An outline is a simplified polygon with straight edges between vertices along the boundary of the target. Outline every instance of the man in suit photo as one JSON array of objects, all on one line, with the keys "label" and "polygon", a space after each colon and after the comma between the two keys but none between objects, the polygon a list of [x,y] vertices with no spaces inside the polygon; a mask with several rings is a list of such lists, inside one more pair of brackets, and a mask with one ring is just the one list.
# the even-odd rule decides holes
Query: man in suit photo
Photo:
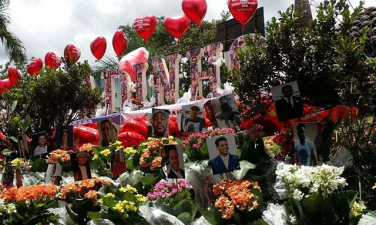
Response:
[{"label": "man in suit photo", "polygon": [[210,160],[209,164],[211,165],[214,176],[216,174],[220,174],[234,171],[235,170],[240,170],[240,168],[239,159],[237,155],[229,154],[229,149],[228,142],[226,138],[227,137],[221,136],[215,140],[215,144],[216,148],[219,153],[219,155]]},{"label": "man in suit photo", "polygon": [[279,122],[280,121],[286,121],[291,119],[298,118],[303,116],[303,105],[300,97],[294,96],[293,95],[294,91],[292,86],[290,85],[284,85],[282,88],[282,98],[278,100],[275,102],[275,106]]},{"label": "man in suit photo", "polygon": [[167,177],[169,178],[176,179],[184,179],[185,177],[185,172],[184,170],[179,168],[179,162],[180,164],[179,157],[179,156],[176,145],[166,145],[165,148],[167,155],[168,160],[168,164],[167,167],[169,168]]}]

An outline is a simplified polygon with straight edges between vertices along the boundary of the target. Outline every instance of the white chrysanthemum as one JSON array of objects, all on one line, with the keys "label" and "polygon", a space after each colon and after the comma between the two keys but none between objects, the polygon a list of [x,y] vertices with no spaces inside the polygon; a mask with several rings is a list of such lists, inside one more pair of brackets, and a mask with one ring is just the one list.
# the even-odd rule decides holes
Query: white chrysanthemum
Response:
[{"label": "white chrysanthemum", "polygon": [[16,213],[17,212],[16,207],[14,203],[10,203],[8,204],[7,205],[7,212],[9,215],[13,213]]},{"label": "white chrysanthemum", "polygon": [[286,225],[288,224],[285,220],[287,213],[287,211],[285,205],[273,204],[272,203],[268,205],[266,210],[263,213],[262,217],[267,224],[272,225]]}]

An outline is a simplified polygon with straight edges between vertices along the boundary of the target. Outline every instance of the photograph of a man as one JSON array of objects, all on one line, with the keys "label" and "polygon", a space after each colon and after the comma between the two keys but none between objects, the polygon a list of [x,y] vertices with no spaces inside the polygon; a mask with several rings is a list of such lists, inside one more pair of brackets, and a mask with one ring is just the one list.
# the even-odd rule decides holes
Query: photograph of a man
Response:
[{"label": "photograph of a man", "polygon": [[[279,121],[286,121],[291,119],[298,118],[303,116],[303,105],[300,97],[299,90],[296,81],[287,84],[275,87],[272,88],[273,101],[274,100],[275,101],[275,105],[276,111],[278,118]],[[295,86],[296,88],[293,87]]]},{"label": "photograph of a man", "polygon": [[85,152],[77,152],[79,153],[69,155],[71,156],[71,164],[73,172],[73,176],[75,181],[79,181],[89,179],[91,178],[91,174],[89,161],[89,157],[87,153]]},{"label": "photograph of a man", "polygon": [[112,177],[115,178],[119,176],[121,174],[125,172],[126,172],[127,168],[126,167],[125,157],[123,149],[122,148],[120,149],[115,151],[112,156],[112,166],[111,164],[112,172]]},{"label": "photograph of a man", "polygon": [[177,179],[184,179],[185,177],[184,165],[183,154],[182,150],[181,145],[165,145],[164,148],[166,155],[167,160],[168,158],[167,171],[167,176],[168,178]]},{"label": "photograph of a man", "polygon": [[209,164],[211,165],[212,169],[214,175],[219,174],[230,172],[236,170],[240,170],[240,166],[239,159],[237,155],[236,145],[235,138],[233,134],[228,134],[222,136],[210,138],[207,139],[207,143],[209,151],[209,155],[210,159]]},{"label": "photograph of a man", "polygon": [[239,115],[238,108],[233,95],[229,94],[230,95],[225,95],[218,98],[214,99],[211,100],[213,106],[216,105],[217,107],[212,107],[215,109],[215,114],[217,121],[218,125],[220,128],[225,127],[231,128],[241,124],[241,120]]},{"label": "photograph of a man", "polygon": [[112,123],[111,119],[106,119],[102,121],[97,123],[98,130],[100,135],[100,142],[101,146],[106,147],[110,146],[109,145],[117,140],[117,130],[115,126]]},{"label": "photograph of a man", "polygon": [[203,114],[202,105],[194,104],[190,105],[181,106],[184,114],[184,121],[183,130],[187,133],[192,133],[203,132],[206,130],[206,126],[205,119]]},{"label": "photograph of a man", "polygon": [[34,150],[34,159],[38,158],[42,158],[44,159],[46,158],[48,154],[47,145],[46,135],[45,132],[40,132],[42,133],[39,133],[32,135],[33,143],[36,146]]},{"label": "photograph of a man", "polygon": [[153,107],[151,116],[149,119],[149,124],[151,124],[151,135],[149,131],[149,136],[153,137],[158,138],[168,137],[169,133],[168,124],[169,126],[169,110],[159,109],[154,109]]},{"label": "photograph of a man", "polygon": [[319,133],[319,123],[299,123],[294,125],[294,134],[295,139],[294,142],[294,146],[296,157],[296,161],[298,165],[313,166],[317,165],[318,161],[318,157],[315,144],[312,140],[318,140],[321,136]]}]

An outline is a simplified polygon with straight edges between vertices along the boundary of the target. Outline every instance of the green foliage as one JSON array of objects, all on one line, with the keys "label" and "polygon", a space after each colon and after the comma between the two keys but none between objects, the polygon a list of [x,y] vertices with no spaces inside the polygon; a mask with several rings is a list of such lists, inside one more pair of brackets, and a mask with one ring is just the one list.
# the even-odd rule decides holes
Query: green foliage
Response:
[{"label": "green foliage", "polygon": [[[339,104],[356,105],[365,110],[364,103],[368,103],[368,110],[375,110],[370,108],[374,94],[369,90],[375,79],[375,61],[366,57],[363,53],[364,43],[348,36],[348,32],[351,27],[351,22],[359,11],[358,7],[350,14],[349,6],[345,0],[325,0],[318,6],[317,18],[311,21],[308,27],[304,27],[300,20],[300,11],[294,11],[292,7],[288,8],[286,12],[280,13],[280,19],[272,18],[267,27],[267,35],[264,46],[260,44],[257,36],[254,40],[247,38],[248,46],[244,52],[238,51],[241,68],[230,72],[230,76],[235,86],[235,90],[243,104],[254,106],[248,111],[248,116],[266,113],[270,103],[267,95],[260,95],[264,91],[268,94],[272,86],[297,80],[300,92],[306,103],[313,105],[327,107]],[[342,21],[342,33],[335,33],[336,20]]]},{"label": "green foliage", "polygon": [[83,84],[84,79],[93,74],[87,62],[70,65],[70,66],[64,69],[55,70],[47,68],[41,69],[39,77],[31,77],[28,75],[23,76],[19,85],[3,95],[3,99],[6,104],[15,101],[18,103],[15,109],[20,117],[26,121],[19,125],[22,129],[26,129],[26,124],[30,123],[30,129],[37,131],[50,131],[52,125],[63,125],[68,124],[74,120],[87,116],[89,117],[94,113],[93,110],[97,104],[101,102],[101,91],[98,89],[92,90],[89,84]]},{"label": "green foliage", "polygon": [[24,202],[15,204],[17,212],[11,214],[9,218],[3,224],[10,225],[20,225],[18,224],[30,225],[41,224],[47,222],[53,223],[57,223],[59,216],[53,213],[48,212],[47,209],[57,207],[57,203],[56,200],[47,200],[42,204],[32,200],[28,203]]}]

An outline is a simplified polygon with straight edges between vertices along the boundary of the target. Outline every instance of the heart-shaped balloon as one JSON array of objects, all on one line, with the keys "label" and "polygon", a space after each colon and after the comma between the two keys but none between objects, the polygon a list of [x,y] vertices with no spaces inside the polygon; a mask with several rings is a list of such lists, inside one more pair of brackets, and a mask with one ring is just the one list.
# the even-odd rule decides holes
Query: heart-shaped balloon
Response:
[{"label": "heart-shaped balloon", "polygon": [[81,55],[81,53],[80,49],[71,44],[69,44],[65,47],[64,52],[64,57],[65,61],[69,61],[72,60],[74,64],[75,63],[78,61]]},{"label": "heart-shaped balloon", "polygon": [[43,63],[42,59],[38,58],[33,58],[31,61],[30,60],[26,66],[26,69],[27,71],[31,76],[38,75],[40,70],[43,68]]},{"label": "heart-shaped balloon", "polygon": [[136,78],[136,74],[134,70],[133,69],[133,65],[141,63],[146,62],[148,61],[149,53],[144,47],[141,47],[131,52],[126,55],[120,60],[119,67],[120,70],[123,71],[127,72],[131,78],[131,79],[133,82]]},{"label": "heart-shaped balloon", "polygon": [[207,11],[207,4],[206,0],[183,0],[182,5],[183,12],[185,13],[185,14],[191,21],[200,26],[201,24],[201,22],[205,16]]},{"label": "heart-shaped balloon", "polygon": [[77,147],[81,147],[82,145],[86,143],[90,143],[94,145],[98,145],[99,143],[99,131],[96,129],[89,127],[83,126],[73,127],[73,131],[75,142],[77,146]]},{"label": "heart-shaped balloon", "polygon": [[155,31],[157,25],[157,21],[154,15],[148,15],[148,16],[140,18],[136,18],[134,21],[133,27],[136,32],[137,32],[139,36],[143,38],[146,43],[152,35]]},{"label": "heart-shaped balloon", "polygon": [[117,56],[120,57],[126,49],[127,47],[127,39],[125,33],[121,30],[117,30],[119,31],[116,31],[113,37],[112,42],[114,50]]},{"label": "heart-shaped balloon", "polygon": [[10,78],[8,78],[0,80],[1,84],[0,83],[0,87],[2,87],[4,92],[8,91],[12,88],[12,84],[10,80],[8,79]]},{"label": "heart-shaped balloon", "polygon": [[244,25],[252,18],[256,11],[257,10],[258,2],[257,0],[229,0],[228,5],[229,10],[233,16],[243,27],[244,29]]},{"label": "heart-shaped balloon", "polygon": [[19,71],[20,70],[18,70],[14,67],[9,67],[8,70],[8,76],[10,81],[13,86],[17,85],[19,80],[21,80],[21,75]]},{"label": "heart-shaped balloon", "polygon": [[50,68],[56,69],[60,67],[61,63],[61,58],[57,56],[54,52],[48,52],[45,57],[45,65]]},{"label": "heart-shaped balloon", "polygon": [[97,37],[92,43],[91,41],[90,48],[92,53],[97,60],[100,60],[104,55],[107,47],[107,43],[105,38],[103,37]]},{"label": "heart-shaped balloon", "polygon": [[178,17],[167,17],[164,22],[164,25],[167,31],[173,36],[178,39],[180,39],[187,31],[189,27],[190,23],[190,22],[189,18],[185,15]]}]

